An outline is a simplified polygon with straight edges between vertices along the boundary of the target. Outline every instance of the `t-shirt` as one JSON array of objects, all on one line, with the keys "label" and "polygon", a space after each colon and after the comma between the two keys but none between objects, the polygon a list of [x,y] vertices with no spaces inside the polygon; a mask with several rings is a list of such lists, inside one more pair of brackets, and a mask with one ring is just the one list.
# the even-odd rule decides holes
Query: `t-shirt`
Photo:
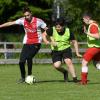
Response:
[{"label": "t-shirt", "polygon": [[[49,36],[52,36],[53,34],[53,28],[52,27],[48,29],[46,30],[48,31],[46,31]],[[70,40],[75,40],[75,38],[74,34],[70,32]],[[62,32],[58,32],[59,35],[63,35],[65,32],[66,27],[65,29],[64,27],[64,30]]]},{"label": "t-shirt", "polygon": [[41,27],[43,30],[46,26],[46,23],[42,20],[38,18],[34,17],[32,17],[32,19],[30,23],[26,20],[25,19],[23,16],[22,18],[21,18],[17,20],[16,19],[16,24],[21,25],[23,25],[25,31],[25,35],[23,41],[24,44],[32,44],[41,43],[42,39],[42,34],[41,36],[42,31],[41,33]]}]

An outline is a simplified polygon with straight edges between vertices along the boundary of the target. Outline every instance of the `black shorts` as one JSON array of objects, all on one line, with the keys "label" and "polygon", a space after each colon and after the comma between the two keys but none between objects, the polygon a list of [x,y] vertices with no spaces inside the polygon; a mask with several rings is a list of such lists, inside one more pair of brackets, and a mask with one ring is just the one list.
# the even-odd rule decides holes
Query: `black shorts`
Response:
[{"label": "black shorts", "polygon": [[61,51],[52,51],[51,56],[52,54],[52,59],[53,63],[58,62],[56,61],[61,61],[67,58],[71,59],[72,57],[72,51],[70,47]]},{"label": "black shorts", "polygon": [[28,59],[32,59],[37,53],[39,50],[41,46],[41,44],[24,44],[20,55],[20,62],[24,62]]}]

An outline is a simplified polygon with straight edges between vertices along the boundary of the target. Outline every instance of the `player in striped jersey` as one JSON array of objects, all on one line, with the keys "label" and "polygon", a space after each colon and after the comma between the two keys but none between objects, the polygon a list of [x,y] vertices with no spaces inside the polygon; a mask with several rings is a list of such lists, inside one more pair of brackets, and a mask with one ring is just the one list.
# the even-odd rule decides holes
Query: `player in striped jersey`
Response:
[{"label": "player in striped jersey", "polygon": [[42,38],[42,30],[41,30],[42,28],[44,32],[47,29],[46,24],[43,20],[32,16],[32,13],[30,9],[26,7],[26,8],[23,9],[23,15],[25,16],[14,21],[8,22],[5,23],[0,25],[0,28],[6,27],[17,24],[17,25],[21,25],[23,26],[25,31],[25,35],[23,41],[23,47],[20,55],[19,66],[20,66],[21,78],[18,82],[18,83],[22,83],[25,82],[26,73],[25,68],[25,64],[27,60],[28,72],[27,74],[30,75],[32,74],[32,59],[38,52],[41,46]]}]

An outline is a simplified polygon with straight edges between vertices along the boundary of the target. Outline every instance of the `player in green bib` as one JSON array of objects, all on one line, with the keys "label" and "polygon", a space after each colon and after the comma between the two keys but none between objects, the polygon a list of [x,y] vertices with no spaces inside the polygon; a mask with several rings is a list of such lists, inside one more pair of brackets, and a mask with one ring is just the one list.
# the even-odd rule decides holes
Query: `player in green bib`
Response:
[{"label": "player in green bib", "polygon": [[[81,79],[80,83],[83,85],[86,85],[88,82],[88,66],[89,62],[93,60],[94,61],[99,64],[100,62],[100,34],[99,27],[98,23],[94,20],[92,18],[90,14],[84,14],[83,16],[84,28],[84,32],[87,36],[87,39],[88,47],[84,54],[83,55],[81,73]],[[88,29],[86,29],[86,26],[88,26]]]},{"label": "player in green bib", "polygon": [[[77,78],[74,66],[72,62],[72,56],[71,43],[72,41],[72,45],[73,44],[75,48],[76,54],[78,57],[82,57],[81,56],[78,51],[78,44],[76,40],[75,39],[74,34],[71,33],[68,27],[65,26],[65,22],[64,19],[59,18],[59,19],[56,20],[54,27],[48,28],[48,29],[43,35],[43,39],[46,44],[51,44],[51,48],[52,52],[51,54],[54,68],[60,72],[63,73],[64,77],[64,81],[68,81],[68,72],[69,71],[71,73],[73,80],[73,82],[77,82]],[[68,66],[68,71],[66,69],[61,66],[62,62],[63,61],[64,61],[66,65],[67,66]],[[49,36],[51,41],[50,42],[48,38],[47,40],[47,36]]]}]

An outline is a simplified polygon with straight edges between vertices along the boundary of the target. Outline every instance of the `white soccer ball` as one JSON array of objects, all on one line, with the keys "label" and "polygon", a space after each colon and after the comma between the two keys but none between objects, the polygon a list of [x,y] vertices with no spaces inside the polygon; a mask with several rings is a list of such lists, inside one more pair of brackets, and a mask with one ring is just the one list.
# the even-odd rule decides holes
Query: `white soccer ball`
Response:
[{"label": "white soccer ball", "polygon": [[25,79],[25,82],[28,84],[32,84],[36,82],[35,76],[31,75],[29,77],[28,75]]},{"label": "white soccer ball", "polygon": [[96,63],[96,67],[99,71],[100,69],[100,62]]}]

